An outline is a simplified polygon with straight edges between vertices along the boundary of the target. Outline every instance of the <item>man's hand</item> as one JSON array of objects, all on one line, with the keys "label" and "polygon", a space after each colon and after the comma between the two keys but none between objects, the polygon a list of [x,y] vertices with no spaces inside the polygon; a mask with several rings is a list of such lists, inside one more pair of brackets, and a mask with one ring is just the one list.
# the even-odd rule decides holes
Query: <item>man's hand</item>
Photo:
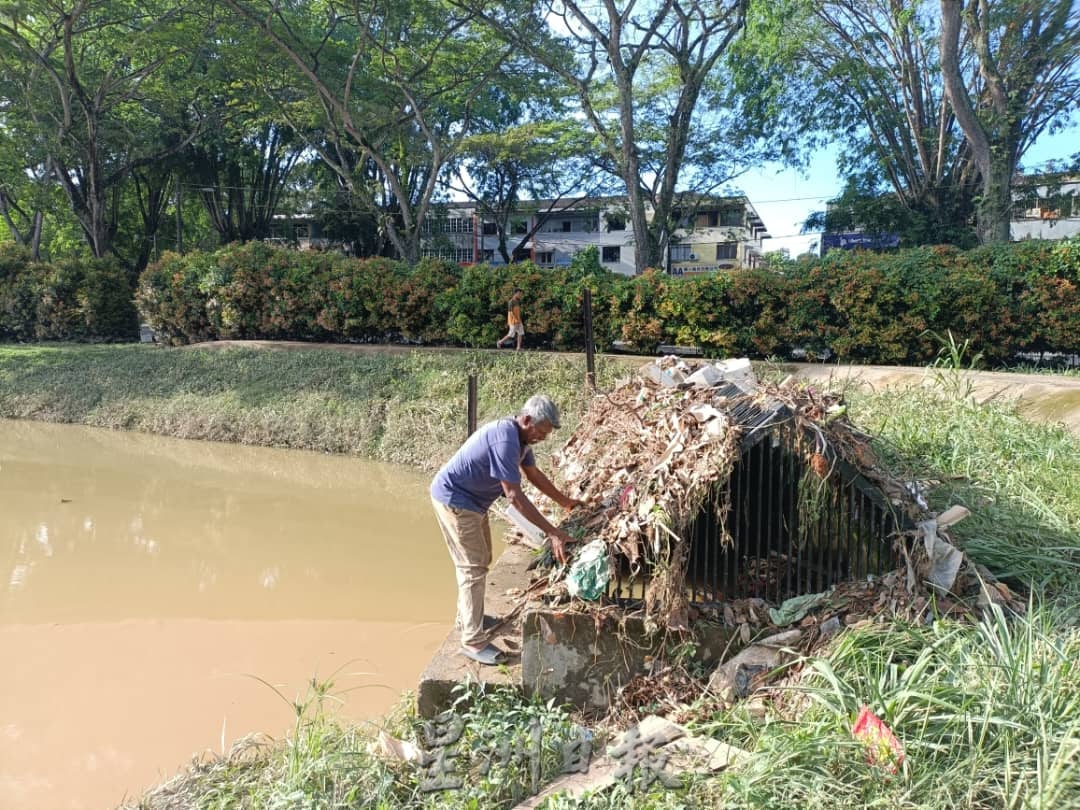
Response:
[{"label": "man's hand", "polygon": [[573,498],[564,495],[559,502],[562,507],[569,511],[570,511],[577,507],[586,505],[585,501]]},{"label": "man's hand", "polygon": [[552,553],[556,561],[561,564],[565,564],[567,560],[566,549],[567,545],[576,542],[574,538],[564,531],[560,530],[547,533],[551,541],[551,547]]}]

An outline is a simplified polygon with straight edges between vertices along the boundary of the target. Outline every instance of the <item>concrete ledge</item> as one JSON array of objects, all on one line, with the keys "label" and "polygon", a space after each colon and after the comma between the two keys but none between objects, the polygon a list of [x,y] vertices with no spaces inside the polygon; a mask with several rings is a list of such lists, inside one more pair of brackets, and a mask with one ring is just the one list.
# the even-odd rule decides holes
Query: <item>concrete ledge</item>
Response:
[{"label": "concrete ledge", "polygon": [[[521,688],[520,647],[520,620],[514,620],[499,630],[492,640],[498,646],[512,654],[504,666],[483,666],[459,654],[460,636],[458,629],[452,630],[421,675],[417,692],[417,706],[420,717],[431,718],[451,705],[453,688],[462,683],[475,683],[509,685]],[[506,591],[512,588],[524,588],[528,585],[529,575],[527,568],[534,558],[533,551],[521,545],[508,545],[489,571],[485,601],[485,610],[489,615],[502,616],[510,612],[516,605],[519,597],[507,596]]]}]

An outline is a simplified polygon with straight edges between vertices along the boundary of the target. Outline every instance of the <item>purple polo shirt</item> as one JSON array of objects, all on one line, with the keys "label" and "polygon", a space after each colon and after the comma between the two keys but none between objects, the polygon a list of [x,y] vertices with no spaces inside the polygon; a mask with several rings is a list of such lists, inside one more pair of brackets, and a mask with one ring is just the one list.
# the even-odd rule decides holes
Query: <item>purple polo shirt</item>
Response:
[{"label": "purple polo shirt", "polygon": [[485,424],[476,431],[438,472],[432,482],[430,492],[433,499],[445,505],[477,512],[486,512],[493,502],[504,493],[500,481],[519,484],[521,479],[520,466],[535,466],[534,454],[529,446],[522,443],[516,423],[513,418],[504,418]]}]

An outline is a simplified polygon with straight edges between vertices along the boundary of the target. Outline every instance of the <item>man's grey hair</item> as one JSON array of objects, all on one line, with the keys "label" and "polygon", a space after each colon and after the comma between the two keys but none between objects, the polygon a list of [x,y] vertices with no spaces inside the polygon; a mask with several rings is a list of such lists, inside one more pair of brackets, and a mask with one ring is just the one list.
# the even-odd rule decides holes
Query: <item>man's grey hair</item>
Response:
[{"label": "man's grey hair", "polygon": [[547,421],[556,429],[560,427],[560,414],[558,408],[549,396],[537,394],[527,400],[519,412],[519,416],[529,416],[535,422]]}]

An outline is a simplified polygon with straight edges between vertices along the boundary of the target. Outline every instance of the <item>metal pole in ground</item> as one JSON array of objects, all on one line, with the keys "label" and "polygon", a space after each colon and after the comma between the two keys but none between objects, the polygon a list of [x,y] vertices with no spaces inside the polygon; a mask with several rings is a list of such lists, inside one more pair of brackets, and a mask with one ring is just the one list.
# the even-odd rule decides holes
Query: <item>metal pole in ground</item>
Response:
[{"label": "metal pole in ground", "polygon": [[477,410],[478,394],[477,375],[474,373],[468,375],[467,390],[467,437],[472,435],[477,430]]},{"label": "metal pole in ground", "polygon": [[585,287],[583,301],[586,361],[586,383],[590,389],[595,390],[595,351],[593,333],[591,290]]}]

